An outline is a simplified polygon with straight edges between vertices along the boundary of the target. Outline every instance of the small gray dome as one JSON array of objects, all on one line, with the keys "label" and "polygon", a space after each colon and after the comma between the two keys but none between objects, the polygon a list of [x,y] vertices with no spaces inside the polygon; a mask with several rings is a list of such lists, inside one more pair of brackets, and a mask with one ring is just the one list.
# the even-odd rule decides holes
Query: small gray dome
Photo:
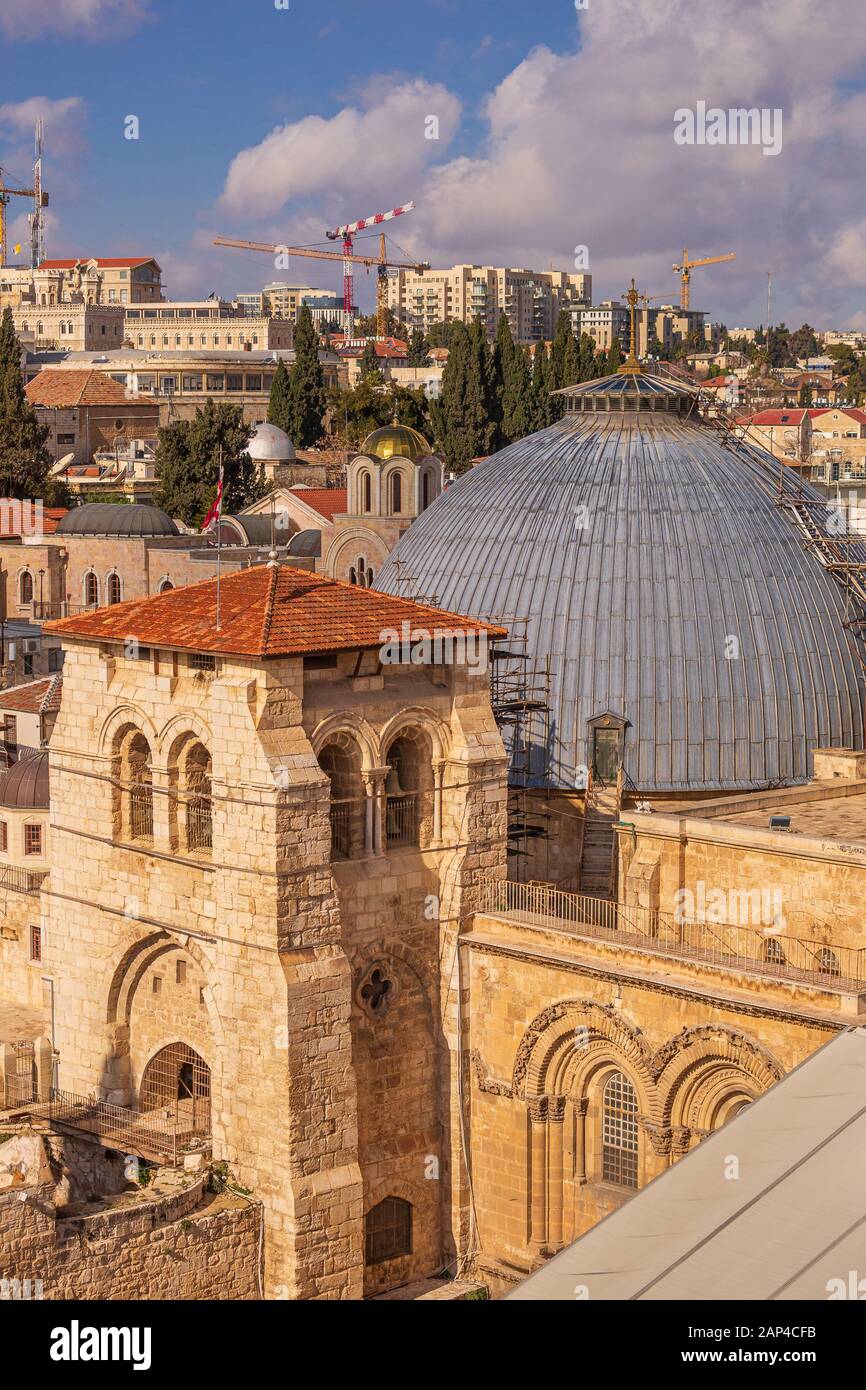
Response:
[{"label": "small gray dome", "polygon": [[288,546],[288,553],[295,556],[321,557],[322,534],[319,530],[307,529],[296,533],[291,539]]},{"label": "small gray dome", "polygon": [[246,450],[254,462],[268,461],[275,462],[295,461],[296,456],[294,446],[286,433],[275,425],[268,423],[262,423],[256,426]]},{"label": "small gray dome", "polygon": [[21,758],[0,778],[0,805],[7,808],[22,810],[47,810],[49,806],[49,784],[48,753],[47,749],[32,755]]},{"label": "small gray dome", "polygon": [[155,506],[135,504],[87,503],[69,511],[58,524],[56,534],[100,536],[143,537],[176,536],[180,534],[173,520],[163,511]]}]

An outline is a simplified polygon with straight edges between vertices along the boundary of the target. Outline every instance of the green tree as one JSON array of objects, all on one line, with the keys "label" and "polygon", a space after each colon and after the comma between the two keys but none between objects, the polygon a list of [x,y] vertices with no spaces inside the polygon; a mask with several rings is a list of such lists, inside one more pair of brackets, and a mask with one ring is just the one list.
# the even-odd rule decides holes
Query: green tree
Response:
[{"label": "green tree", "polygon": [[156,455],[157,490],[155,496],[156,505],[190,526],[200,527],[216,496],[221,454],[224,469],[223,514],[233,514],[264,495],[269,489],[262,468],[255,465],[246,452],[253,428],[244,422],[242,407],[208,400],[203,407],[197,407],[194,419],[176,421],[159,431]]},{"label": "green tree", "polygon": [[409,365],[420,367],[426,366],[429,361],[429,346],[423,332],[416,328],[412,333],[408,348],[407,360]]},{"label": "green tree", "polygon": [[805,381],[799,389],[798,402],[798,406],[802,408],[811,408],[813,404],[813,394],[811,385]]},{"label": "green tree", "polygon": [[319,357],[319,341],[308,305],[304,305],[299,312],[294,332],[295,363],[290,376],[289,410],[286,431],[296,448],[307,449],[317,442],[322,434],[322,425],[326,404],[324,377]]},{"label": "green tree", "polygon": [[613,374],[617,372],[625,360],[623,354],[620,342],[618,337],[614,337],[606,357],[606,368],[607,374]]},{"label": "green tree", "polygon": [[450,348],[452,333],[456,326],[455,322],[449,322],[439,321],[430,326],[426,336],[430,348]]},{"label": "green tree", "polygon": [[558,389],[574,384],[573,380],[567,380],[569,368],[569,344],[574,345],[573,325],[571,316],[565,309],[559,312],[551,350],[551,373],[554,389]]},{"label": "green tree", "polygon": [[502,414],[501,431],[503,439],[508,442],[516,441],[531,432],[534,426],[535,408],[529,364],[525,350],[517,347],[508,366],[502,398]]},{"label": "green tree", "polygon": [[361,378],[369,378],[380,383],[383,379],[374,340],[368,337],[359,360],[359,366]]},{"label": "green tree", "polygon": [[533,360],[532,381],[532,426],[534,430],[543,429],[553,422],[553,405],[550,393],[550,369],[548,349],[542,340],[536,344]]},{"label": "green tree", "polygon": [[290,376],[284,360],[280,358],[277,365],[270,391],[267,418],[268,422],[288,433],[292,422],[291,413],[291,397]]},{"label": "green tree", "polygon": [[49,429],[40,423],[36,412],[26,397],[20,359],[20,348],[11,313],[7,307],[0,322],[0,490],[5,497],[38,501],[53,506],[68,505],[68,494],[65,484],[48,476],[53,460],[46,446]]},{"label": "green tree", "polygon": [[816,356],[818,352],[818,341],[814,330],[806,323],[789,335],[789,347],[794,361]]},{"label": "green tree", "polygon": [[471,331],[459,320],[452,325],[448,360],[443,373],[440,397],[429,404],[435,443],[445,456],[450,468],[459,474],[467,469],[472,458],[490,452],[496,427],[490,416],[491,374],[490,356],[482,327],[474,324]]}]

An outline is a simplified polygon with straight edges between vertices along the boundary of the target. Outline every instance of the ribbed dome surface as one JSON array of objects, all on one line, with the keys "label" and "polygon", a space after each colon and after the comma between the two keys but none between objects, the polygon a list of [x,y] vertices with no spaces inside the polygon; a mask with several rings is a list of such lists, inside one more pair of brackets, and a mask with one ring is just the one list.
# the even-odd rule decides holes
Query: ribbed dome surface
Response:
[{"label": "ribbed dome surface", "polygon": [[139,537],[176,536],[179,532],[173,520],[162,510],[154,506],[142,504],[87,503],[69,511],[58,524],[56,534]]},{"label": "ribbed dome surface", "polygon": [[400,456],[413,460],[419,459],[430,455],[431,451],[429,444],[421,434],[410,427],[402,425],[393,425],[383,427],[373,432],[363,441],[359,453],[385,460],[395,456]]},{"label": "ribbed dome surface", "polygon": [[44,810],[49,808],[49,783],[48,750],[20,758],[8,771],[0,775],[0,803],[3,807],[24,810]]},{"label": "ribbed dome surface", "polygon": [[[757,449],[726,448],[714,429],[674,413],[615,409],[609,386],[597,414],[584,409],[492,456],[459,479],[407,530],[375,585],[394,594],[435,596],[441,607],[479,617],[527,617],[531,656],[551,659],[550,757],[535,749],[533,781],[574,788],[590,758],[588,721],[607,712],[625,720],[624,768],[638,788],[648,791],[735,790],[806,780],[811,774],[811,751],[817,746],[863,746],[862,684],[845,628],[844,594],[822,565],[792,515],[778,505],[779,464]],[[784,468],[786,495],[800,488],[796,475]],[[854,545],[848,558],[866,560],[864,546]],[[819,502],[818,494],[804,483],[804,496]]]}]

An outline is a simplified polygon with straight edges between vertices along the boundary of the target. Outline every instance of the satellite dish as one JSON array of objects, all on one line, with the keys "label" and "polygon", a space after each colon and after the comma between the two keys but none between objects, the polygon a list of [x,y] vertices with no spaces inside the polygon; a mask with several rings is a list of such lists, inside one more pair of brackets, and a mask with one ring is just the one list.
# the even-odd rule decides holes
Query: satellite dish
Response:
[{"label": "satellite dish", "polygon": [[57,476],[65,471],[67,467],[75,461],[75,457],[74,453],[69,453],[56,462],[49,471],[49,476]]}]

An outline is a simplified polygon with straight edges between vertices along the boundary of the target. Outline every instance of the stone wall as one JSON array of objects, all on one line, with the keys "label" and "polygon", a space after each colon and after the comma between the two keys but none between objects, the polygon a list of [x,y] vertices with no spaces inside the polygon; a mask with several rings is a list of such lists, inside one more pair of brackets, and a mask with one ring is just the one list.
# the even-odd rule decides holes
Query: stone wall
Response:
[{"label": "stone wall", "polygon": [[101,1214],[65,1218],[58,1216],[51,1202],[51,1186],[0,1193],[0,1280],[41,1281],[45,1300],[258,1300],[258,1270],[261,1209],[258,1203],[234,1199],[224,1206],[218,1197],[211,1206],[202,1204],[200,1179],[178,1197]]}]

